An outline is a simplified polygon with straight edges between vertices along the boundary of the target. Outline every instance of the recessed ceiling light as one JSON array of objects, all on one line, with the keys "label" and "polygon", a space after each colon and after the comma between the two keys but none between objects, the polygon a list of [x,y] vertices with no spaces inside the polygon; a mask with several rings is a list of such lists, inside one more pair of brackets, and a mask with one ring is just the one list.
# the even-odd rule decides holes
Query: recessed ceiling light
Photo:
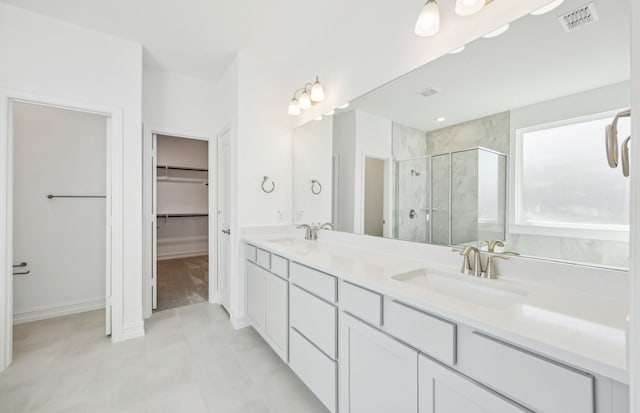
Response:
[{"label": "recessed ceiling light", "polygon": [[506,32],[509,28],[510,27],[509,24],[507,24],[495,30],[484,35],[483,37],[488,39],[496,37]]},{"label": "recessed ceiling light", "polygon": [[335,114],[335,109],[334,111],[333,109],[329,111],[324,114],[326,116],[331,116]]},{"label": "recessed ceiling light", "polygon": [[435,118],[435,121],[440,122],[442,122],[446,120],[446,118],[442,116],[438,116],[440,117]]},{"label": "recessed ceiling light", "polygon": [[480,11],[484,6],[486,2],[485,0],[457,0],[455,6],[455,13],[460,16],[469,16],[474,14]]},{"label": "recessed ceiling light", "polygon": [[349,105],[349,102],[346,103],[342,105],[337,107],[337,109],[345,109],[345,108],[349,107],[350,103]]},{"label": "recessed ceiling light", "polygon": [[315,118],[314,119],[315,121],[319,121],[323,119],[322,115],[320,115]]},{"label": "recessed ceiling light", "polygon": [[465,46],[464,45],[460,47],[451,51],[451,52],[448,53],[450,54],[456,54],[461,52],[465,50]]},{"label": "recessed ceiling light", "polygon": [[537,16],[542,15],[551,11],[560,6],[564,1],[565,0],[556,0],[530,13],[532,15]]}]

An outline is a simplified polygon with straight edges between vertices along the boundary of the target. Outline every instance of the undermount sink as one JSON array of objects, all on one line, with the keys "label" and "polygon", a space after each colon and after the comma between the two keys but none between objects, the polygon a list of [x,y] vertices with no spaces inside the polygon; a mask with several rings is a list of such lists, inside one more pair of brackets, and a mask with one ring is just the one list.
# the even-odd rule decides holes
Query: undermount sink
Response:
[{"label": "undermount sink", "polygon": [[265,241],[267,242],[277,244],[285,246],[289,246],[294,244],[294,240],[290,238],[280,238],[276,239],[269,239]]},{"label": "undermount sink", "polygon": [[520,300],[529,294],[526,290],[510,286],[495,280],[484,279],[476,278],[470,275],[456,275],[437,272],[429,269],[420,269],[395,275],[391,277],[394,280],[456,298],[466,302],[492,308],[501,308],[509,306]]}]

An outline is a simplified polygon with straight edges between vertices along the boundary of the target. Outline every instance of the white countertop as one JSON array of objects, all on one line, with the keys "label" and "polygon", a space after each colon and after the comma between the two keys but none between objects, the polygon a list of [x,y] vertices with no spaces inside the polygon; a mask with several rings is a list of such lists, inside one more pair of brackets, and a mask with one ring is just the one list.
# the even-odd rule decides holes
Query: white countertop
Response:
[{"label": "white countertop", "polygon": [[[625,366],[626,354],[626,318],[629,311],[629,304],[621,300],[533,283],[501,276],[496,280],[479,279],[459,273],[457,268],[448,268],[436,266],[429,262],[323,241],[293,240],[290,235],[270,235],[245,236],[244,241],[272,251],[279,255],[397,299],[440,316],[466,325],[582,370],[628,384],[629,373]],[[491,300],[464,299],[434,289],[396,280],[392,276],[428,267],[433,272],[440,271],[455,280],[468,281],[477,286],[491,282],[488,287],[527,292],[523,295],[493,296]]]}]

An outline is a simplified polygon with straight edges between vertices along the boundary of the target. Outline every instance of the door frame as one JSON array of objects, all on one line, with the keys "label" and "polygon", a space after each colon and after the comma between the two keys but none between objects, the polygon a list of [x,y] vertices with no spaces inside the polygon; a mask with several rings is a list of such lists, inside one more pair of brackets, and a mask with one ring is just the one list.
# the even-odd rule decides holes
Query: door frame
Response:
[{"label": "door frame", "polygon": [[356,217],[359,214],[358,224],[360,225],[360,232],[364,235],[364,225],[365,219],[364,215],[365,197],[366,158],[379,160],[384,162],[384,181],[383,204],[383,216],[384,220],[383,227],[383,237],[390,237],[393,233],[393,194],[395,190],[393,183],[393,160],[390,156],[371,153],[362,153],[360,173],[361,179],[359,191],[360,199],[356,204]]},{"label": "door frame", "polygon": [[0,89],[0,153],[6,154],[2,163],[6,166],[0,168],[0,251],[6,252],[0,256],[0,297],[4,297],[4,305],[0,307],[0,371],[6,369],[13,361],[13,277],[12,273],[13,251],[13,183],[14,179],[13,156],[13,123],[12,102],[21,102],[95,114],[107,117],[106,156],[106,228],[106,270],[105,313],[111,321],[111,326],[107,326],[107,334],[111,330],[111,342],[122,341],[123,331],[123,241],[124,234],[123,221],[123,201],[124,183],[123,179],[124,151],[123,109],[120,107],[97,104],[9,89]]},{"label": "door frame", "polygon": [[152,143],[154,135],[162,135],[197,140],[206,141],[208,145],[208,219],[208,241],[209,275],[208,289],[209,303],[219,303],[219,294],[217,282],[217,267],[211,268],[211,257],[215,257],[217,263],[217,248],[218,244],[216,215],[217,207],[217,172],[216,168],[217,162],[217,135],[211,135],[207,133],[156,127],[152,125],[143,125],[143,132],[143,318],[149,318],[152,314],[152,301],[151,286],[153,271],[152,265],[158,265],[153,260],[153,240],[150,232],[155,218],[151,216],[152,209],[153,181],[155,174],[150,169],[150,159],[153,153]]},{"label": "door frame", "polygon": [[[229,167],[228,171],[229,196],[230,198],[228,203],[229,209],[229,229],[231,229],[232,219],[232,209],[231,207],[233,199],[231,192],[233,191],[232,180],[233,147],[232,130],[231,124],[228,124],[217,133],[215,139],[217,151],[219,150],[222,138],[225,134],[229,133]],[[219,252],[220,245],[216,244],[216,285],[218,298],[217,302],[230,314],[231,310],[231,269],[232,265],[231,254],[232,249],[231,234],[229,234],[229,252],[227,270],[229,273],[229,280],[228,291],[229,297],[228,308],[225,307],[220,288],[219,289],[221,273],[218,272],[220,259]],[[218,226],[218,217],[219,205],[216,204],[215,212],[216,230],[216,238],[222,231]],[[219,195],[218,191],[220,175],[216,175],[216,194],[215,196],[217,204]],[[220,164],[216,164],[216,172],[219,172]],[[216,161],[218,161],[218,153],[216,151]]]}]

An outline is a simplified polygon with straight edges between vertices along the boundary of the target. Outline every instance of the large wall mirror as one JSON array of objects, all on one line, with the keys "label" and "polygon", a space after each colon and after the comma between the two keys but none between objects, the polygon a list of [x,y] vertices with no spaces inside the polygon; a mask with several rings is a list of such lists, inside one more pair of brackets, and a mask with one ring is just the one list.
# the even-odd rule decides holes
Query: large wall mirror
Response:
[{"label": "large wall mirror", "polygon": [[[495,38],[482,38],[378,88],[357,99],[331,117],[301,125],[294,133],[294,211],[296,223],[333,222],[336,230],[438,245],[478,245],[486,249],[489,240],[503,240],[506,249],[527,256],[609,267],[627,268],[629,259],[629,178],[608,166],[605,148],[605,128],[617,113],[630,106],[630,53],[629,0],[568,0],[550,14],[525,17],[511,24],[507,32]],[[565,26],[560,15],[577,10],[583,20],[573,28]],[[621,143],[630,133],[629,117],[618,122],[618,134]]]}]

